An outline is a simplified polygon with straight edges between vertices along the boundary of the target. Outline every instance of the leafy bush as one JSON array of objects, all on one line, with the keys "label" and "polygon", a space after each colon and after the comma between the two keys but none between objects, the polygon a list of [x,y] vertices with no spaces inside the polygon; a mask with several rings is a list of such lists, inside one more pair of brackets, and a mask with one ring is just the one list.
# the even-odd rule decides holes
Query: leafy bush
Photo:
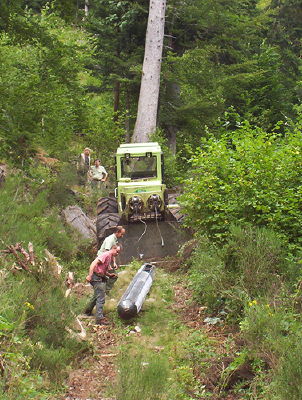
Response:
[{"label": "leafy bush", "polygon": [[300,130],[300,121],[283,137],[276,134],[269,134],[259,129],[254,129],[246,122],[236,131],[224,136],[218,140],[212,137],[204,141],[191,160],[192,166],[189,176],[185,181],[185,193],[181,199],[187,218],[186,224],[204,232],[217,241],[225,240],[231,224],[240,224],[246,221],[258,226],[267,226],[287,237],[294,246],[302,246],[300,231],[302,220],[300,205],[302,198],[302,179],[300,171],[302,148],[302,136]]},{"label": "leafy bush", "polygon": [[60,152],[71,139],[74,132],[82,126],[85,114],[85,94],[78,81],[78,72],[85,70],[84,65],[89,62],[93,49],[92,40],[84,31],[67,25],[59,17],[44,10],[40,15],[33,15],[28,12],[10,14],[10,27],[18,26],[24,32],[20,36],[20,29],[16,29],[0,35],[0,71],[2,78],[0,85],[1,96],[0,103],[1,112],[0,117],[1,128],[0,141],[0,150],[16,160],[21,159],[26,161],[36,147],[40,145],[56,152]]}]

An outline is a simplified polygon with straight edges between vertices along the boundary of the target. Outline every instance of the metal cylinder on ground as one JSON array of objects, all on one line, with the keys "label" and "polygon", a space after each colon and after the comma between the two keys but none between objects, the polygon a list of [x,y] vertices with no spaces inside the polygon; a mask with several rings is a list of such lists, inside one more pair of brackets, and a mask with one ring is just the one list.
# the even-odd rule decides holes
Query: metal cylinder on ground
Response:
[{"label": "metal cylinder on ground", "polygon": [[117,306],[117,312],[121,318],[127,320],[132,318],[136,316],[139,312],[150,289],[152,285],[154,277],[155,271],[155,265],[148,263],[146,263],[139,269],[124,293],[119,302]]}]

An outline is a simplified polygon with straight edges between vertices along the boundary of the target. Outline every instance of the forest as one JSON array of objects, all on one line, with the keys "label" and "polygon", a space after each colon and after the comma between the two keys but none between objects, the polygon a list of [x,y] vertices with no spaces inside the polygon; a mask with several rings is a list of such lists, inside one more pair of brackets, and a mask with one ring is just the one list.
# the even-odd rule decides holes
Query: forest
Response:
[{"label": "forest", "polygon": [[[79,339],[75,323],[87,300],[86,293],[66,295],[66,272],[72,272],[77,282],[83,282],[96,251],[90,241],[64,222],[61,212],[70,205],[80,206],[89,217],[94,218],[97,199],[115,188],[115,152],[120,144],[135,141],[135,135],[150,2],[145,0],[2,0],[0,14],[0,336],[0,400],[73,400],[302,400],[302,342],[301,325],[302,295],[302,110],[301,99],[302,3],[297,0],[167,0],[156,124],[148,139],[161,145],[165,159],[165,184],[182,192],[178,199],[184,216],[183,226],[194,235],[171,261],[165,260],[158,270],[153,291],[143,313],[130,326],[120,321],[106,301],[113,328],[99,331],[90,323],[80,321],[80,330],[86,327],[88,338]],[[84,148],[91,149],[92,159],[100,159],[108,173],[108,185],[97,192],[78,184],[77,161]],[[127,271],[133,276],[140,263],[134,260]]]}]

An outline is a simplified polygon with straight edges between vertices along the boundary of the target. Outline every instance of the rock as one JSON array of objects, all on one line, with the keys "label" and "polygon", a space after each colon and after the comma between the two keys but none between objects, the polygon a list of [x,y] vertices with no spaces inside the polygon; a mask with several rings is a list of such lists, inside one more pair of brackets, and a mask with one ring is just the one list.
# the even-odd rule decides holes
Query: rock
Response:
[{"label": "rock", "polygon": [[206,324],[213,325],[217,325],[215,324],[220,323],[223,321],[220,318],[216,317],[209,317],[205,318],[203,322],[205,322]]}]

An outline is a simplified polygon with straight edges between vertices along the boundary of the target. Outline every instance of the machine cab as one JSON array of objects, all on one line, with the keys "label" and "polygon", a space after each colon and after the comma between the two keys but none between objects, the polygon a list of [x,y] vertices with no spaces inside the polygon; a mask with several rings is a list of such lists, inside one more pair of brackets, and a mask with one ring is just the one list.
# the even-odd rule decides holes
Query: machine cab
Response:
[{"label": "machine cab", "polygon": [[116,167],[117,183],[116,194],[119,213],[128,219],[136,217],[141,218],[153,218],[155,212],[155,217],[160,216],[164,210],[164,194],[165,186],[162,181],[163,170],[162,172],[163,159],[161,148],[157,142],[144,143],[122,144],[118,149],[116,155]]}]

